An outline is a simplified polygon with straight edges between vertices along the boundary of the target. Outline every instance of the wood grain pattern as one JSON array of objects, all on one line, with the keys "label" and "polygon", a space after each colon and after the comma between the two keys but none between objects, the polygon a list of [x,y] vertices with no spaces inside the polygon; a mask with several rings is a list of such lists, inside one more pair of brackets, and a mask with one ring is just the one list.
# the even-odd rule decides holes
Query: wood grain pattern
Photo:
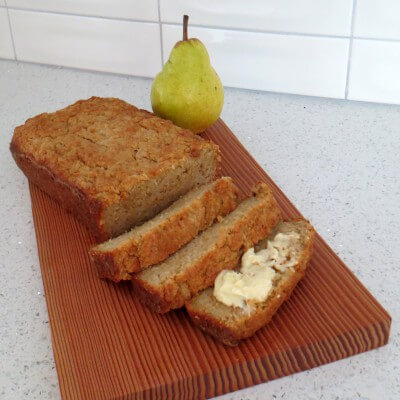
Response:
[{"label": "wood grain pattern", "polygon": [[[53,347],[62,396],[65,399],[165,399],[198,399],[211,397],[308,369],[384,345],[388,341],[391,319],[388,314],[317,234],[315,250],[305,278],[300,283],[287,303],[283,305],[270,324],[235,348],[225,347],[192,326],[183,309],[163,316],[152,313],[141,305],[132,294],[129,284],[115,284],[98,279],[90,264],[87,251],[94,241],[84,227],[39,189],[31,184],[32,207],[41,266],[51,327]],[[222,121],[218,121],[204,135],[221,146],[223,173],[232,176],[243,193],[247,193],[254,182],[263,181],[271,186],[286,218],[301,215],[286,197],[248,153]]]}]

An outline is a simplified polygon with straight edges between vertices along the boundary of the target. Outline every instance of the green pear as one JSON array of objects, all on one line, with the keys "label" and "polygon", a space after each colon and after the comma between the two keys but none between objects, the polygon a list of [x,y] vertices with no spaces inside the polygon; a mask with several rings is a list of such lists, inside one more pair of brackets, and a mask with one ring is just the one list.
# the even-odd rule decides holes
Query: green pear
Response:
[{"label": "green pear", "polygon": [[183,40],[176,43],[170,54],[169,58],[162,70],[154,79],[151,91],[151,101],[153,110],[156,115],[169,120],[181,127],[189,129],[195,133],[200,133],[217,120],[221,113],[224,99],[223,87],[219,77],[211,65],[209,56],[206,48],[201,41],[195,38],[187,39],[187,27],[188,17],[184,15],[184,29]]}]

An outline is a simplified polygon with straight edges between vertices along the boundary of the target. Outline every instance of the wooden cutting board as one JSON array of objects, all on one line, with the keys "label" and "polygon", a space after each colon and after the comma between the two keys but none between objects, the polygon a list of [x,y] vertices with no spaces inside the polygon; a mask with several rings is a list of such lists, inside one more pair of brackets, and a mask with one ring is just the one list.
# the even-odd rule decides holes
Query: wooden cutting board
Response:
[{"label": "wooden cutting board", "polygon": [[[87,251],[94,241],[83,226],[39,189],[30,184],[32,207],[41,266],[51,327],[53,347],[62,397],[66,399],[164,398],[177,399],[198,399],[211,397],[308,369],[384,345],[388,341],[391,319],[388,314],[320,237],[316,238],[314,253],[305,278],[301,281],[288,302],[284,304],[268,326],[235,348],[226,347],[205,335],[191,324],[184,310],[180,310],[161,316],[150,312],[135,299],[128,284],[118,285],[98,279],[95,271],[90,264]],[[232,176],[243,193],[248,193],[254,182],[263,181],[271,186],[286,218],[301,215],[249,154],[223,122],[219,121],[203,135],[219,145],[221,149],[223,174]]]}]

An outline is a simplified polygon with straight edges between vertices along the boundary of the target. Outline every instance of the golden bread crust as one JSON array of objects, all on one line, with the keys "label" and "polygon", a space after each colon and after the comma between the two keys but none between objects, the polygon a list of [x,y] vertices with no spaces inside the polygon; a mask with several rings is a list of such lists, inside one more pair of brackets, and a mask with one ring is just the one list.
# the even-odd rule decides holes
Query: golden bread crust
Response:
[{"label": "golden bread crust", "polygon": [[100,240],[106,240],[108,236],[101,221],[102,207],[101,203],[97,200],[91,197],[84,191],[78,187],[61,179],[54,171],[49,170],[46,166],[38,164],[35,160],[28,157],[14,148],[13,144],[12,152],[14,159],[19,167],[30,181],[38,186],[45,192],[62,205],[66,209],[77,217],[96,238]]},{"label": "golden bread crust", "polygon": [[[225,177],[212,183],[193,190],[179,200],[181,206],[175,207],[177,203],[173,203],[171,207],[174,211],[170,214],[167,209],[162,213],[167,216],[162,219],[157,217],[158,221],[155,225],[153,220],[147,222],[142,228],[147,225],[154,225],[143,233],[127,237],[116,247],[109,249],[104,249],[104,245],[95,246],[90,251],[91,258],[101,277],[110,279],[116,282],[131,279],[131,274],[161,262],[191,240],[210,225],[219,217],[226,215],[237,207],[238,189],[231,178]],[[202,192],[197,197],[192,194],[198,192]],[[113,240],[121,240],[122,237]],[[132,233],[138,230],[134,229]]]},{"label": "golden bread crust", "polygon": [[[24,124],[15,129],[10,148],[15,160],[26,176],[78,217],[100,239],[105,239],[117,233],[104,222],[106,209],[121,204],[128,199],[134,188],[140,186],[146,191],[146,183],[157,179],[165,180],[178,165],[185,172],[193,159],[208,157],[216,165],[209,165],[210,171],[201,171],[205,176],[203,184],[210,180],[208,175],[216,176],[219,156],[218,146],[206,141],[189,131],[175,126],[170,122],[157,117],[147,111],[141,110],[119,99],[93,97],[87,100],[81,100],[63,109],[53,113],[45,113],[29,119]],[[160,206],[155,212],[166,206],[182,194],[178,192],[175,198],[169,192],[167,200],[160,199]],[[149,211],[144,210],[143,215],[147,217],[151,216]],[[199,183],[194,181],[192,187]]]}]

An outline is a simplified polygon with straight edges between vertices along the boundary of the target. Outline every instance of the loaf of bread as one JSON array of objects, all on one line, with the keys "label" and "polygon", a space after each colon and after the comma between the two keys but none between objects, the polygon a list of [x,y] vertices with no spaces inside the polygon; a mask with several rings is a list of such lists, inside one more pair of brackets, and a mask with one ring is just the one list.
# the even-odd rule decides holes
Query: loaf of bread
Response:
[{"label": "loaf of bread", "polygon": [[253,304],[249,307],[245,308],[225,305],[214,296],[214,288],[208,288],[187,302],[186,307],[188,312],[194,323],[204,331],[226,344],[233,346],[238,344],[240,340],[251,336],[259,329],[267,324],[284,301],[288,299],[292,291],[305,273],[307,263],[311,256],[315,231],[307,221],[299,219],[292,221],[279,223],[271,232],[268,238],[260,242],[255,248],[256,252],[268,247],[268,240],[272,240],[278,233],[297,233],[299,238],[294,245],[293,251],[296,256],[296,264],[290,268],[280,269],[276,268],[272,288],[267,297],[264,301]]},{"label": "loaf of bread", "polygon": [[200,291],[212,285],[219,272],[224,269],[233,269],[244,252],[268,234],[270,230],[280,219],[280,211],[270,189],[263,183],[257,185],[253,191],[253,196],[242,201],[234,211],[226,216],[222,221],[213,225],[163,262],[132,275],[132,282],[135,293],[143,303],[156,312],[164,313],[170,310],[182,307],[189,299]]},{"label": "loaf of bread", "polygon": [[121,280],[130,280],[132,274],[164,260],[194,238],[202,231],[211,225],[217,218],[225,216],[236,208],[238,197],[238,190],[230,177],[223,177],[213,182],[192,190],[152,219],[124,234],[94,247],[90,251],[91,258],[101,277],[110,279],[117,282]]},{"label": "loaf of bread", "polygon": [[154,216],[192,188],[211,181],[216,177],[220,154],[217,146],[188,131],[175,126],[169,121],[161,119],[148,112],[137,108],[119,99],[92,97],[53,113],[45,113],[30,119],[15,129],[10,148],[16,162],[28,178],[76,216],[101,241],[118,235]]}]

